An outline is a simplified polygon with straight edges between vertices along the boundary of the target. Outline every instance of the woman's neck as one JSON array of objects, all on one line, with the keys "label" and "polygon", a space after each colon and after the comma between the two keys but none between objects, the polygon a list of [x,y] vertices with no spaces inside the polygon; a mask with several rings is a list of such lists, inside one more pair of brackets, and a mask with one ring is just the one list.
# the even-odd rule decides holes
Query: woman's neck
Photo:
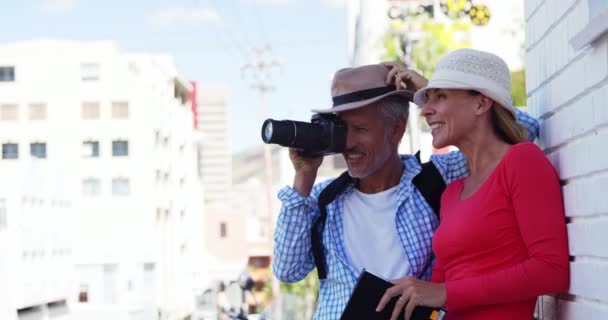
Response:
[{"label": "woman's neck", "polygon": [[469,168],[469,176],[474,177],[486,174],[488,170],[493,169],[500,161],[509,148],[509,144],[499,138],[492,132],[490,133],[477,131],[479,132],[473,132],[463,141],[456,146],[463,152],[467,160]]}]

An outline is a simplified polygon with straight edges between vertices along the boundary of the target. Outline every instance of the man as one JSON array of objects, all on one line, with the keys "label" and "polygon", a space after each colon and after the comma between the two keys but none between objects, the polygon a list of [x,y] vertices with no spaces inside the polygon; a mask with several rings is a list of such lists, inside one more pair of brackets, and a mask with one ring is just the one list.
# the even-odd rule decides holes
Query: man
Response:
[{"label": "man", "polygon": [[[398,155],[398,147],[406,128],[408,109],[413,93],[399,88],[403,79],[409,89],[416,90],[426,85],[426,79],[414,72],[396,65],[386,64],[343,69],[336,73],[332,85],[333,108],[313,111],[320,113],[337,113],[347,128],[346,149],[343,155],[348,167],[349,175],[355,179],[327,207],[327,216],[322,237],[327,273],[326,279],[321,279],[315,319],[339,319],[360,273],[363,268],[385,279],[395,279],[410,275],[425,280],[429,279],[434,259],[431,246],[432,235],[439,222],[435,213],[411,181],[422,169],[414,155]],[[297,150],[290,149],[290,158],[295,168],[294,187],[286,187],[278,193],[283,204],[276,227],[273,266],[275,276],[285,282],[301,281],[315,266],[311,243],[311,229],[319,213],[317,196],[330,181],[314,185],[321,158],[303,158],[298,155]],[[468,170],[465,158],[459,151],[442,155],[433,155],[431,159],[446,184],[465,176]],[[520,112],[518,118],[528,129],[532,141],[537,135],[539,122]]]}]

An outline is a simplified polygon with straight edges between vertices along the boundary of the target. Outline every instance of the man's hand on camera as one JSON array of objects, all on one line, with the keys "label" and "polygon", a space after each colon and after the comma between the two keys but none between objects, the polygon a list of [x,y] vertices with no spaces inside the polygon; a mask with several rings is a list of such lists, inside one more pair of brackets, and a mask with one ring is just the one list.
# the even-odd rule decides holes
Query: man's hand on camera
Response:
[{"label": "man's hand on camera", "polygon": [[289,148],[289,156],[294,168],[295,172],[293,189],[305,197],[309,196],[315,181],[318,169],[323,161],[323,157],[312,158],[302,157],[299,153],[297,149]]},{"label": "man's hand on camera", "polygon": [[[416,91],[426,86],[429,81],[421,75],[414,71],[408,68],[403,64],[395,62],[382,62],[381,64],[391,69],[389,70],[387,75],[386,82],[388,84],[394,84],[397,90],[405,88],[412,91]],[[405,86],[402,84],[405,83]]]}]

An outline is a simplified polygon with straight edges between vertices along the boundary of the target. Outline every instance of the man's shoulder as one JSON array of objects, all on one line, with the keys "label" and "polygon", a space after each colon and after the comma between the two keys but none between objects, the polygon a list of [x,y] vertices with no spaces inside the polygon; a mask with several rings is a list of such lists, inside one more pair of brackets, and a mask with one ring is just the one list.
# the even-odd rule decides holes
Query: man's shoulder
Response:
[{"label": "man's shoulder", "polygon": [[[316,199],[318,197],[322,191],[326,189],[329,185],[335,181],[343,175],[349,175],[346,171],[337,176],[329,178],[326,178],[319,183],[315,184],[313,187],[312,193]],[[344,190],[340,190],[340,192],[342,192],[349,187],[347,185],[345,189],[344,187]],[[345,178],[348,179],[348,177]]]}]

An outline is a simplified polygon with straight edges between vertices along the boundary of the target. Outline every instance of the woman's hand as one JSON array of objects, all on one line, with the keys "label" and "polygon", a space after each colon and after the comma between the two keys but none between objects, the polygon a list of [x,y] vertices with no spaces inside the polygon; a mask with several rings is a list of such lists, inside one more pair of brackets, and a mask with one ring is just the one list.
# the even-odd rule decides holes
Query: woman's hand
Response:
[{"label": "woman's hand", "polygon": [[[394,84],[397,90],[404,88],[412,91],[416,91],[426,86],[429,81],[421,75],[414,71],[408,68],[403,64],[395,62],[382,62],[381,64],[389,68],[390,68],[386,78],[386,84]],[[402,83],[405,83],[405,87],[402,87]]]},{"label": "woman's hand", "polygon": [[392,298],[396,296],[400,296],[396,303],[390,319],[395,320],[397,319],[402,309],[405,308],[404,319],[409,320],[415,307],[417,306],[440,307],[444,306],[447,299],[445,286],[443,283],[439,284],[420,280],[410,276],[393,281],[394,286],[388,289],[378,304],[376,311],[381,311]]}]

